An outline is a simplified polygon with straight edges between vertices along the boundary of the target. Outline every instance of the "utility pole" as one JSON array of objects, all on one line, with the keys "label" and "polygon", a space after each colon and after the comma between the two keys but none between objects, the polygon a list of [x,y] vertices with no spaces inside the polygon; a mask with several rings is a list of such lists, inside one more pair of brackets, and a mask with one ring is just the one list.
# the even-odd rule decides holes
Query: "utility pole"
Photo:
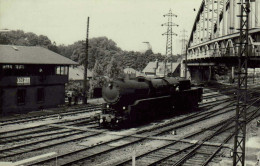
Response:
[{"label": "utility pole", "polygon": [[166,65],[167,57],[172,55],[172,37],[173,35],[177,36],[177,34],[173,33],[172,28],[173,26],[177,26],[178,28],[178,25],[172,22],[172,18],[175,17],[177,17],[177,15],[173,14],[171,10],[171,8],[169,12],[170,13],[168,13],[162,16],[166,17],[167,15],[168,19],[168,22],[161,25],[163,26],[167,26],[167,32],[166,32],[161,35],[167,35],[166,46],[166,56],[164,62],[164,78],[166,75],[166,68],[167,70]]},{"label": "utility pole", "polygon": [[237,101],[236,112],[236,116],[235,123],[236,121],[235,134],[234,145],[233,162],[233,166],[241,165],[244,166],[245,164],[245,150],[246,132],[246,128],[247,100],[247,84],[248,66],[247,66],[249,55],[248,44],[249,40],[248,37],[249,21],[248,19],[250,11],[249,0],[241,0],[239,4],[240,6],[240,15],[237,16],[240,17],[240,39],[239,43],[238,72]]},{"label": "utility pole", "polygon": [[87,104],[87,96],[88,98],[87,93],[87,76],[88,60],[88,50],[89,44],[88,46],[89,31],[89,16],[87,20],[87,24],[86,39],[86,43],[85,48],[86,54],[84,62],[84,75],[83,90],[83,98],[84,98],[83,100],[84,104]]}]

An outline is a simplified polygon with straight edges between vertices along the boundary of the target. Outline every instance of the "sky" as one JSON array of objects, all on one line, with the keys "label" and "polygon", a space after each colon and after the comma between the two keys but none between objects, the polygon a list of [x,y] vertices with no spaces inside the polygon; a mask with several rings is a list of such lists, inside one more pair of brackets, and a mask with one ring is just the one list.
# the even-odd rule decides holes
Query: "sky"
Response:
[{"label": "sky", "polygon": [[181,31],[186,30],[186,39],[189,38],[191,31],[197,12],[202,0],[0,0],[0,29],[21,30],[25,32],[32,32],[38,35],[46,35],[51,41],[55,41],[57,45],[62,44],[66,45],[71,44],[79,40],[85,40],[86,36],[87,17],[90,17],[89,38],[105,36],[116,42],[121,49],[129,51],[145,51],[148,45],[142,42],[149,42],[154,53],[158,53],[165,54],[166,50],[166,36],[161,36],[168,28],[160,25],[168,21],[163,15],[168,13],[170,9],[178,16],[173,18],[173,22],[179,26],[174,26],[172,31],[179,35],[173,37],[173,54],[180,53],[181,49],[181,41],[183,34]]}]

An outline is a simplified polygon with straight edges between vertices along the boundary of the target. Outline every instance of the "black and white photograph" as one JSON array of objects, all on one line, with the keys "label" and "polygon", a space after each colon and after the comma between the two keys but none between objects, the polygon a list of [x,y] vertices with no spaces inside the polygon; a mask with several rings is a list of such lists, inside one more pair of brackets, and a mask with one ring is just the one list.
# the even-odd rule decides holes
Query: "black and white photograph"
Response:
[{"label": "black and white photograph", "polygon": [[260,166],[260,0],[0,0],[0,166]]}]

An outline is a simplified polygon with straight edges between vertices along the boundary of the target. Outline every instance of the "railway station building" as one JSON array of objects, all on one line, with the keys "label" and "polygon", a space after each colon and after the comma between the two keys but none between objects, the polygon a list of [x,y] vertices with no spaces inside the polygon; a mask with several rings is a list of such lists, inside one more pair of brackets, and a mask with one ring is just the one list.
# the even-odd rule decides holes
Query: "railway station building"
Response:
[{"label": "railway station building", "polygon": [[0,45],[0,114],[21,113],[47,108],[56,107],[65,103],[65,85],[68,81],[69,65],[78,65],[77,63],[45,48],[34,46],[22,46]]}]

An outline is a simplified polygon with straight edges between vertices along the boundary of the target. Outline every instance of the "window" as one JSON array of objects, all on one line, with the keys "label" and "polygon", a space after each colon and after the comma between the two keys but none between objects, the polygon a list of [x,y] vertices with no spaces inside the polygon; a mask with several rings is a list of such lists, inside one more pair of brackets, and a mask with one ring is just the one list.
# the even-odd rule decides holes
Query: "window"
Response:
[{"label": "window", "polygon": [[67,68],[66,70],[67,67],[66,66],[62,66],[63,69],[61,70],[63,71],[62,74],[63,75],[67,75]]},{"label": "window", "polygon": [[37,91],[37,102],[41,102],[44,101],[44,88],[38,88]]},{"label": "window", "polygon": [[58,75],[67,75],[68,73],[68,67],[66,66],[56,66],[56,69],[55,74]]},{"label": "window", "polygon": [[61,75],[65,75],[65,67],[63,66],[61,66]]},{"label": "window", "polygon": [[7,76],[13,75],[13,66],[11,65],[2,65],[3,74]]},{"label": "window", "polygon": [[18,105],[25,104],[26,90],[27,89],[18,89],[17,94],[17,103]]},{"label": "window", "polygon": [[12,69],[12,65],[3,65],[2,68],[5,69]]},{"label": "window", "polygon": [[56,75],[60,75],[61,74],[60,70],[60,66],[56,66],[56,70],[55,73]]},{"label": "window", "polygon": [[15,69],[20,70],[24,69],[24,65],[15,65]]}]

